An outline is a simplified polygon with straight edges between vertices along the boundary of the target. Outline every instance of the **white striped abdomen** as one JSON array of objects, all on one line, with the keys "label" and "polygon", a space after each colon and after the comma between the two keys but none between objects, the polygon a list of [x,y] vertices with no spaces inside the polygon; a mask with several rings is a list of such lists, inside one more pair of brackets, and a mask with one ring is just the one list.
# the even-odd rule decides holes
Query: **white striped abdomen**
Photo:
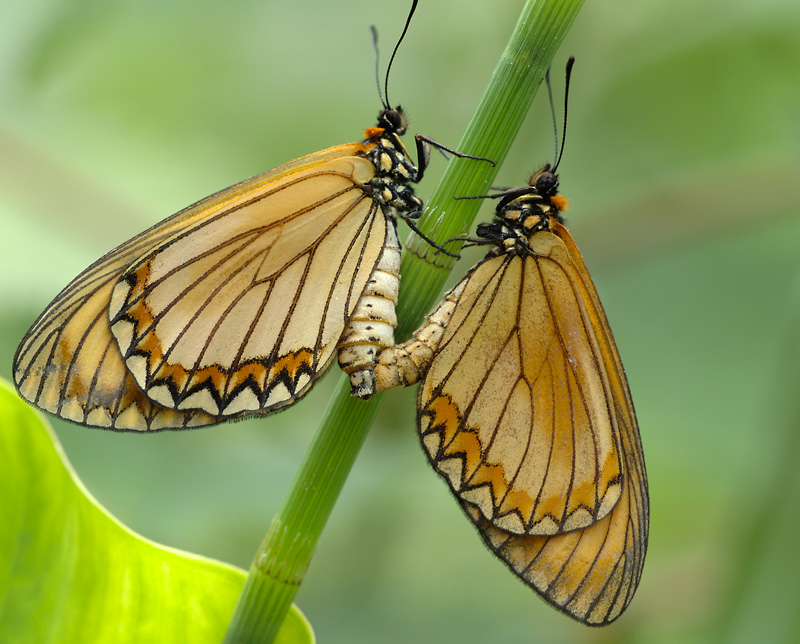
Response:
[{"label": "white striped abdomen", "polygon": [[394,218],[386,217],[386,238],[381,256],[369,281],[359,300],[339,343],[338,360],[340,366],[350,377],[352,395],[365,399],[376,393],[375,363],[379,351],[394,344],[394,329],[397,323],[395,311],[400,277],[400,246]]}]

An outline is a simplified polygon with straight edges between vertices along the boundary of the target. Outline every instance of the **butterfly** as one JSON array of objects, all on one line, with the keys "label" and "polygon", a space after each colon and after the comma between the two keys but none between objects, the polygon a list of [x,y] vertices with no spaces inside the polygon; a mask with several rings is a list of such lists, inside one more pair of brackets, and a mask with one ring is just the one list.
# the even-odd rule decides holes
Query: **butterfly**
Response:
[{"label": "butterfly", "polygon": [[378,354],[378,391],[421,381],[417,401],[417,423],[422,446],[432,466],[443,477],[488,546],[513,572],[551,604],[583,623],[602,626],[616,619],[631,601],[641,576],[648,539],[649,503],[645,464],[632,399],[612,333],[591,278],[562,218],[568,201],[557,193],[559,179],[548,164],[531,178],[528,186],[499,193],[494,222],[478,225],[476,243],[492,245],[487,255],[452,289],[409,341],[383,350]]},{"label": "butterfly", "polygon": [[[377,125],[366,129],[364,140],[319,151],[220,191],[175,214],[107,253],[73,280],[42,313],[20,343],[13,362],[14,381],[21,396],[43,410],[79,424],[118,430],[148,431],[206,426],[252,414],[264,414],[285,408],[303,396],[338,355],[338,362],[350,378],[353,395],[366,399],[375,392],[374,359],[380,348],[392,345],[401,251],[395,222],[400,215],[411,225],[423,208],[411,185],[423,178],[432,140],[416,135],[418,165],[414,164],[400,138],[408,128],[402,107],[392,109],[383,97]],[[405,34],[416,4],[415,0],[398,45]]]}]

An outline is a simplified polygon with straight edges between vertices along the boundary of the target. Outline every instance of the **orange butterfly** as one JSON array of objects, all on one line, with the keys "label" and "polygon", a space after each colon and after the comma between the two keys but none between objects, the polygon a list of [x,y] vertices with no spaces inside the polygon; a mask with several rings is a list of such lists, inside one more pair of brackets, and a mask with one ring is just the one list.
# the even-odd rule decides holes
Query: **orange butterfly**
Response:
[{"label": "orange butterfly", "polygon": [[476,243],[492,244],[490,252],[450,292],[408,343],[384,349],[378,356],[378,391],[420,381],[416,414],[421,442],[432,466],[445,480],[490,549],[545,600],[581,622],[598,626],[615,620],[629,604],[640,579],[648,540],[649,501],[644,460],[633,404],[614,340],[594,285],[561,216],[568,202],[557,194],[558,180],[548,165],[532,176],[528,187],[501,192],[494,222],[478,226]]},{"label": "orange butterfly", "polygon": [[[341,367],[350,375],[353,395],[366,399],[375,392],[374,360],[379,349],[393,344],[400,255],[396,224],[398,214],[411,224],[423,207],[411,186],[422,178],[428,159],[428,139],[416,136],[419,167],[414,165],[400,138],[408,129],[402,108],[391,109],[386,100],[376,127],[366,128],[364,141],[337,146],[306,156],[216,193],[170,217],[114,249],[81,273],[53,300],[24,337],[13,360],[14,380],[22,397],[42,409],[75,423],[117,430],[153,431],[210,425],[250,414],[264,414],[284,408],[303,396],[337,356]],[[403,36],[417,5],[414,1]]]}]

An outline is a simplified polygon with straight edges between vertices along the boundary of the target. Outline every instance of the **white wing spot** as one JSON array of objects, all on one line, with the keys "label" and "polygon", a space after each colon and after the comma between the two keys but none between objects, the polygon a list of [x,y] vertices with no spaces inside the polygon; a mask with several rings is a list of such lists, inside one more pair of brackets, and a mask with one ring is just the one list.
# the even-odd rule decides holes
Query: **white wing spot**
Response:
[{"label": "white wing spot", "polygon": [[120,351],[123,355],[127,353],[133,341],[134,332],[135,328],[134,324],[126,320],[118,320],[111,326],[111,330],[118,344]]},{"label": "white wing spot", "polygon": [[[452,485],[455,489],[459,489],[462,485],[463,467],[463,463],[461,458],[448,458],[437,463],[437,469],[448,477]],[[467,498],[465,494],[462,498]]]},{"label": "white wing spot", "polygon": [[144,356],[138,355],[128,357],[125,363],[129,371],[133,376],[141,388],[143,387],[147,381],[147,360]]},{"label": "white wing spot", "polygon": [[279,403],[287,401],[291,398],[291,394],[283,383],[278,383],[270,392],[266,402],[266,408]]},{"label": "white wing spot", "polygon": [[547,516],[534,525],[533,529],[529,530],[529,534],[546,535],[553,535],[559,533],[559,527],[551,517]]},{"label": "white wing spot", "polygon": [[169,389],[166,385],[157,385],[148,389],[146,393],[147,397],[154,402],[162,406],[169,408],[175,408],[175,401]]},{"label": "white wing spot", "polygon": [[[422,441],[425,448],[431,458],[435,458],[441,446],[441,438],[438,433],[431,433],[423,436]],[[426,428],[426,425],[429,425],[429,418],[424,417],[420,428],[423,432]]]},{"label": "white wing spot", "polygon": [[[477,488],[465,491],[459,492],[459,497],[464,500],[472,503],[479,507],[484,516],[489,517],[493,516],[493,502],[489,486],[483,485]],[[452,483],[457,490],[460,479],[458,483]]]},{"label": "white wing spot", "polygon": [[131,403],[122,413],[118,415],[115,427],[119,429],[129,429],[141,431],[147,430],[148,428],[143,415],[137,405]]},{"label": "white wing spot", "polygon": [[621,494],[621,484],[616,484],[608,487],[605,495],[602,500],[598,513],[598,517],[603,517],[611,511],[619,499]]},{"label": "white wing spot", "polygon": [[245,388],[236,395],[227,406],[224,407],[221,413],[224,415],[231,415],[246,411],[254,411],[260,408],[258,399],[251,389]]},{"label": "white wing spot", "polygon": [[309,383],[311,379],[310,375],[303,373],[297,378],[297,382],[296,386],[295,391],[302,391]]},{"label": "white wing spot", "polygon": [[115,286],[112,292],[109,304],[109,316],[112,320],[117,315],[122,308],[130,292],[130,288],[126,282],[120,281]]},{"label": "white wing spot", "polygon": [[565,522],[562,531],[570,531],[579,528],[586,527],[592,523],[592,514],[585,508],[582,507],[575,510]]},{"label": "white wing spot", "polygon": [[60,416],[66,419],[81,423],[84,423],[84,409],[75,398],[71,398],[61,407]]},{"label": "white wing spot", "polygon": [[108,411],[104,408],[96,407],[90,411],[86,418],[86,423],[92,425],[102,427],[110,427],[112,423],[111,417]]},{"label": "white wing spot", "polygon": [[183,410],[190,409],[200,409],[214,415],[219,415],[219,407],[208,389],[203,388],[183,399],[176,408]]},{"label": "white wing spot", "polygon": [[517,514],[509,514],[498,518],[492,522],[494,526],[500,529],[513,534],[525,534],[526,530],[520,518]]}]

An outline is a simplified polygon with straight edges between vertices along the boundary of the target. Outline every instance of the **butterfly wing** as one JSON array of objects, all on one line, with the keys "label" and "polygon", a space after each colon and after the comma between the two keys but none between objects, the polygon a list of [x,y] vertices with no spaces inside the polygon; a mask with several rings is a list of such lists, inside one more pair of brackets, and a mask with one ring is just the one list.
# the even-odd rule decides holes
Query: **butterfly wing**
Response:
[{"label": "butterfly wing", "polygon": [[14,377],[20,395],[39,408],[79,424],[123,430],[155,430],[167,427],[178,428],[208,425],[219,421],[203,412],[181,413],[153,404],[140,390],[125,366],[109,327],[108,306],[113,284],[132,256],[122,251],[117,257],[107,256],[85,271],[59,295],[31,328],[18,349],[14,362]]},{"label": "butterfly wing", "polygon": [[418,393],[418,417],[422,442],[435,468],[445,477],[487,544],[513,571],[551,603],[585,623],[602,624],[614,620],[630,602],[641,575],[648,534],[648,501],[644,461],[632,403],[614,341],[591,279],[567,231],[556,222],[552,233],[540,232],[531,240],[532,256],[503,255],[483,261],[466,279],[441,343]]},{"label": "butterfly wing", "polygon": [[614,415],[609,412],[611,399],[606,369],[597,359],[597,339],[580,293],[574,292],[576,276],[572,266],[538,257],[506,255],[485,260],[470,275],[419,392],[419,418],[422,441],[434,467],[447,479],[458,498],[476,505],[492,524],[511,533],[549,535],[585,527],[605,516],[619,499],[621,488],[621,467]]},{"label": "butterfly wing", "polygon": [[590,527],[550,536],[527,536],[515,535],[498,529],[485,519],[477,507],[466,502],[461,503],[489,548],[519,577],[538,592],[551,604],[578,620],[591,625],[603,625],[614,621],[630,603],[640,580],[646,551],[648,526],[647,493],[643,484],[643,463],[627,458],[631,481],[624,484],[622,495],[612,511]]},{"label": "butterfly wing", "polygon": [[[363,188],[374,175],[374,165],[360,156],[366,149],[362,144],[349,144],[316,153],[221,191],[171,217],[107,254],[81,274],[53,301],[23,339],[14,361],[15,380],[22,396],[42,408],[74,422],[116,429],[150,430],[211,424],[246,411],[270,412],[300,396],[329,364],[339,336],[378,258],[385,233],[384,217]],[[144,394],[135,377],[150,386],[172,368],[182,369],[192,390],[175,386],[174,405]],[[112,333],[109,313],[124,344],[132,369],[124,362]],[[213,408],[201,395],[178,409],[196,391],[210,391],[213,386],[218,406]],[[214,381],[198,371],[211,365],[209,357],[221,363]],[[150,370],[134,357],[151,350]],[[251,393],[260,386],[257,409],[253,409]],[[146,314],[154,318],[145,325],[131,325],[130,319],[140,322]],[[275,332],[265,329],[268,316],[278,315],[269,325]],[[189,344],[199,347],[192,356]]]}]

